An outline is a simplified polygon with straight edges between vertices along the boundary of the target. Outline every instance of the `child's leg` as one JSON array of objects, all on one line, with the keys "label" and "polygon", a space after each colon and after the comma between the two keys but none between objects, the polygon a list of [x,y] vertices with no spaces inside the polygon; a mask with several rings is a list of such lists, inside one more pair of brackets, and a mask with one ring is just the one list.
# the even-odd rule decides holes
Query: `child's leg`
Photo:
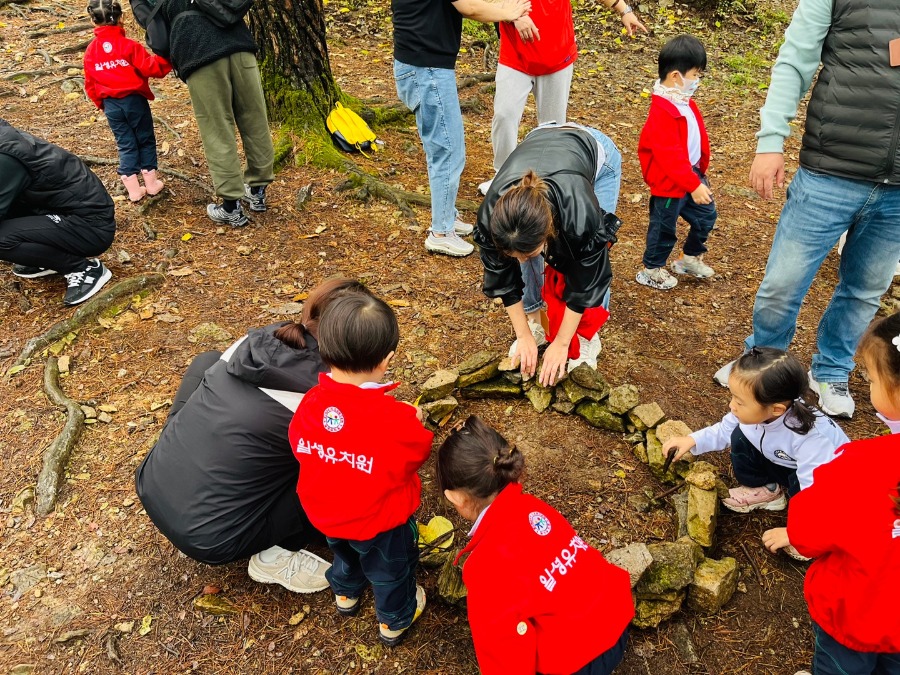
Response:
[{"label": "child's leg", "polygon": [[414,518],[410,518],[406,523],[380,534],[366,542],[359,542],[364,545],[364,550],[360,550],[360,562],[366,577],[372,584],[377,618],[380,623],[387,625],[390,630],[397,630],[408,627],[412,623],[416,608],[416,581],[415,574],[419,556],[417,544],[418,532]]},{"label": "child's leg", "polygon": [[662,197],[651,196],[649,207],[649,223],[643,260],[644,268],[651,269],[665,267],[668,258],[677,240],[677,234],[676,225],[684,198]]},{"label": "child's leg", "polygon": [[582,668],[572,675],[611,675],[622,661],[628,640],[629,631],[627,627],[615,645],[601,654]]},{"label": "child's leg", "polygon": [[[717,218],[717,212],[714,201],[708,204],[696,204],[689,194],[679,215],[691,226],[683,248],[684,255],[698,256],[707,252],[706,242],[710,233],[714,226]],[[701,179],[706,184],[705,178]]]},{"label": "child's leg", "polygon": [[140,173],[139,142],[130,123],[128,113],[129,107],[125,99],[105,99],[103,109],[110,127],[115,137],[117,145],[119,158],[118,175],[123,176],[131,176]]},{"label": "child's leg", "polygon": [[127,113],[138,144],[140,169],[149,170],[157,168],[157,154],[156,141],[151,110],[147,99],[139,95],[134,95],[126,98],[131,99]]},{"label": "child's leg", "polygon": [[813,675],[862,675],[875,674],[881,672],[892,675],[900,671],[894,670],[875,670],[879,660],[879,654],[873,653],[860,652],[847,648],[827,634],[820,626],[813,622],[812,624],[815,643],[813,662]]},{"label": "child's leg", "polygon": [[360,563],[360,553],[349,540],[327,538],[327,542],[334,556],[332,567],[326,573],[326,577],[333,591],[337,595],[352,598],[359,598],[369,583]]},{"label": "child's leg", "polygon": [[791,490],[794,485],[798,488],[792,494],[799,491],[799,484],[796,477],[796,470],[775,464],[767,459],[759,449],[755,447],[737,427],[733,432],[731,438],[731,460],[735,476],[741,485],[755,488],[774,484],[787,486]]}]

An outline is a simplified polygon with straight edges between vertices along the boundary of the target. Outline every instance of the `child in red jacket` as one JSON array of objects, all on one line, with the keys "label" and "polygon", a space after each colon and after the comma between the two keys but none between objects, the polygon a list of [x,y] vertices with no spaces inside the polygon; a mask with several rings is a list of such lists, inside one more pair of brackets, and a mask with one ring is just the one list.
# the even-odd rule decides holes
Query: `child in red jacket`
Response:
[{"label": "child in red jacket", "polygon": [[[479,667],[482,675],[608,675],[621,662],[634,609],[628,573],[606,561],[600,553],[582,540],[564,517],[546,503],[523,492],[524,456],[477,416],[471,416],[448,436],[438,451],[437,476],[440,487],[462,517],[474,523],[470,542],[460,555],[469,554],[462,571],[467,591],[468,616]],[[501,578],[504,587],[513,590],[498,599],[497,586]]]},{"label": "child in red jacket", "polygon": [[[121,23],[122,9],[117,0],[89,0],[88,12],[95,26],[95,38],[87,47],[84,56],[85,90],[88,96],[104,113],[116,139],[119,156],[118,172],[132,202],[138,201],[147,194],[157,195],[165,186],[157,176],[157,152],[152,116],[148,101],[155,98],[148,85],[148,77],[163,78],[171,69],[171,65],[161,57],[149,54],[140,44],[126,37]],[[138,172],[143,176],[144,186],[139,185]]]},{"label": "child in red jacket", "polygon": [[289,427],[289,440],[301,467],[297,493],[310,522],[325,535],[335,560],[327,574],[340,615],[353,615],[359,610],[361,593],[372,584],[381,641],[390,647],[397,644],[425,607],[425,594],[414,578],[418,561],[418,531],[413,515],[420,503],[421,483],[416,471],[429,458],[433,435],[423,427],[418,408],[387,395],[397,384],[380,384],[395,353],[400,336],[396,316],[389,306],[377,297],[359,294],[336,299],[323,311],[318,329],[319,353],[323,362],[331,368],[330,374],[320,374],[319,383],[304,396]]},{"label": "child in red jacket", "polygon": [[838,449],[839,456],[814,471],[814,483],[790,501],[787,527],[767,531],[762,538],[771,551],[777,550],[787,538],[802,554],[816,558],[806,574],[805,591],[815,638],[813,672],[818,675],[900,674],[900,583],[900,403],[900,312],[872,324],[861,340],[856,354],[869,375],[871,403],[894,434],[850,443]]},{"label": "child in red jacket", "polygon": [[702,278],[712,277],[714,270],[701,259],[707,251],[706,240],[716,221],[717,213],[705,174],[709,166],[710,146],[702,115],[691,97],[698,87],[708,60],[703,46],[694,36],[682,35],[667,42],[660,51],[658,62],[659,79],[654,86],[649,115],[640,135],[638,152],[644,178],[651,191],[649,210],[649,225],[642,269],[635,278],[639,284],[666,291],[677,285],[677,279],[666,270],[665,265],[677,241],[677,223],[679,216],[691,226],[683,247],[683,256],[671,264],[674,272]]}]

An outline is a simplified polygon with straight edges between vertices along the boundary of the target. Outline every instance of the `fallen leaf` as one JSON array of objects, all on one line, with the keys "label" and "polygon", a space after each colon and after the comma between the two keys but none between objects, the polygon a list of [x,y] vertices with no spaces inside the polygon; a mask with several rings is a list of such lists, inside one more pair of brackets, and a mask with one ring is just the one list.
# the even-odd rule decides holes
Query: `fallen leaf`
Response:
[{"label": "fallen leaf", "polygon": [[288,621],[289,625],[294,626],[299,624],[306,617],[306,613],[301,610],[291,616]]},{"label": "fallen leaf", "polygon": [[182,267],[174,269],[168,271],[169,275],[177,277],[181,277],[190,275],[194,273],[194,270],[190,267]]},{"label": "fallen leaf", "polygon": [[409,307],[412,305],[409,301],[402,299],[389,299],[386,304],[397,307]]},{"label": "fallen leaf", "polygon": [[182,235],[181,240],[186,242],[191,240],[194,236],[189,232]]},{"label": "fallen leaf", "polygon": [[150,615],[145,615],[141,621],[141,625],[137,633],[141,636],[148,634],[151,630],[151,625],[154,618]]},{"label": "fallen leaf", "polygon": [[204,595],[213,595],[217,594],[221,592],[221,588],[219,586],[211,584],[203,586],[202,593]]},{"label": "fallen leaf", "polygon": [[208,594],[197,597],[193,602],[194,608],[207,613],[218,616],[239,614],[242,610],[225,597],[217,594]]},{"label": "fallen leaf", "polygon": [[[114,625],[114,628],[118,631],[124,633],[131,633],[135,625],[135,621],[128,621],[126,622],[121,622]],[[143,622],[142,627],[143,629]]]}]

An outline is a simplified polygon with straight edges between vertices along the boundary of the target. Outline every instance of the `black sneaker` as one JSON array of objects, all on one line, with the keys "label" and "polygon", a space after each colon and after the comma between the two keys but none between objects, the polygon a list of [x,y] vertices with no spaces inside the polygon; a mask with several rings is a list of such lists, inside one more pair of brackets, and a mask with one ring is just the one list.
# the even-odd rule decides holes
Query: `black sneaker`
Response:
[{"label": "black sneaker", "polygon": [[234,211],[227,211],[222,204],[209,204],[207,207],[207,214],[209,218],[218,223],[227,224],[235,228],[247,225],[249,221],[238,202]]},{"label": "black sneaker", "polygon": [[87,300],[96,294],[112,276],[110,271],[98,260],[89,260],[84,269],[64,275],[68,285],[64,300],[64,304],[68,306],[76,305]]},{"label": "black sneaker", "polygon": [[265,212],[267,209],[265,193],[266,191],[266,186],[260,186],[252,187],[245,184],[245,193],[242,199],[247,202],[251,211],[258,212]]},{"label": "black sneaker", "polygon": [[29,266],[18,264],[14,264],[12,267],[12,273],[16,276],[23,278],[37,278],[57,274],[57,271],[51,269],[33,266]]}]

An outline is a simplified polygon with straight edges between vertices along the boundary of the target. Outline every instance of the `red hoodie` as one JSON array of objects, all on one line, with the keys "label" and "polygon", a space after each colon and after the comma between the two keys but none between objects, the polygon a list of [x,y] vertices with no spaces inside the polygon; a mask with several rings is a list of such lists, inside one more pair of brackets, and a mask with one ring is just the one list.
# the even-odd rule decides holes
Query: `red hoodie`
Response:
[{"label": "red hoodie", "polygon": [[142,45],[126,37],[123,26],[118,25],[111,26],[98,26],[94,28],[95,39],[88,45],[84,55],[85,91],[98,108],[102,108],[102,100],[106,98],[123,98],[132,94],[139,94],[150,100],[155,99],[147,83],[149,77],[162,78],[172,70],[171,64],[160,56],[150,54]]},{"label": "red hoodie", "polygon": [[839,456],[814,470],[814,483],[792,498],[789,505],[787,530],[790,541],[802,554],[816,558],[806,574],[805,593],[811,617],[826,633],[848,648],[865,652],[900,653],[900,517],[891,498],[896,497],[900,474],[900,434],[849,443],[838,449]]},{"label": "red hoodie", "polygon": [[[688,125],[686,119],[676,105],[662,96],[652,95],[648,116],[639,138],[638,152],[643,175],[652,196],[680,198],[698,188],[701,182],[693,170],[688,153]],[[696,118],[699,129],[701,144],[701,156],[698,169],[706,175],[710,159],[710,144],[702,115],[694,101],[690,100],[689,105]]]},{"label": "red hoodie", "polygon": [[328,537],[361,541],[368,539],[404,523],[420,505],[421,482],[416,472],[430,455],[433,436],[417,418],[415,408],[386,394],[398,384],[367,388],[335,382],[328,374],[319,374],[319,383],[305,394],[289,426],[289,441],[301,466],[297,489],[301,503],[312,524]]},{"label": "red hoodie", "polygon": [[565,518],[545,502],[523,493],[521,484],[511,483],[499,494],[484,513],[462,555],[470,553],[463,567],[463,579],[468,590],[468,616],[480,670],[483,675],[570,675],[615,645],[635,614],[628,573],[606,561],[600,553],[583,542]]},{"label": "red hoodie", "polygon": [[572,14],[571,0],[533,0],[531,11],[529,15],[540,33],[541,39],[525,43],[520,37],[513,22],[500,22],[500,46],[499,63],[532,76],[540,76],[554,73],[575,62],[577,55],[577,51]]}]

